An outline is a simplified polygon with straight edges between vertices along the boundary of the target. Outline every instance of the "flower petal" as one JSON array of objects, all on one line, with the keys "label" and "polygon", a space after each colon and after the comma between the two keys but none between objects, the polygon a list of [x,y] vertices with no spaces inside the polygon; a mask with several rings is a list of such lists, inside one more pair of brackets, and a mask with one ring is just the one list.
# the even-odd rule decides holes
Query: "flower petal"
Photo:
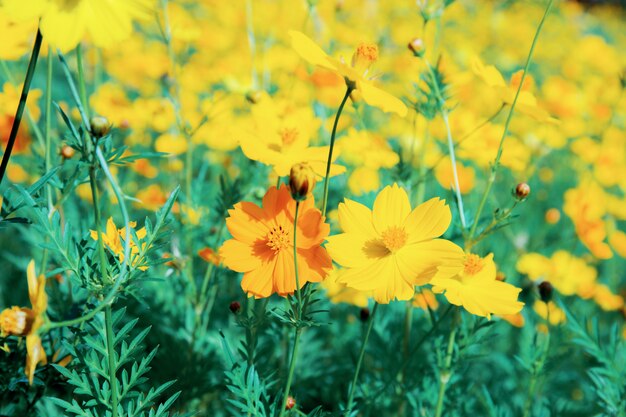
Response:
[{"label": "flower petal", "polygon": [[298,31],[289,31],[288,33],[291,39],[291,46],[301,57],[311,64],[323,67],[327,69],[335,71],[336,69],[329,59],[329,56],[312,40],[304,34]]},{"label": "flower petal", "polygon": [[375,239],[378,235],[374,227],[372,212],[369,208],[355,201],[346,198],[343,203],[340,203],[338,207],[338,217],[340,226],[344,232],[349,233],[362,234]]},{"label": "flower petal", "polygon": [[429,282],[438,271],[438,267],[445,265],[457,265],[462,261],[464,254],[463,250],[455,244],[447,240],[441,239],[437,239],[429,241],[410,244],[402,248],[393,255],[395,259],[402,278],[417,285],[423,285]]},{"label": "flower petal", "polygon": [[408,243],[414,243],[435,238],[440,236],[446,231],[450,224],[451,220],[451,213],[449,207],[445,204],[445,200],[441,200],[438,198],[433,198],[417,206],[408,216],[404,223],[404,228],[408,235]]},{"label": "flower petal", "polygon": [[358,83],[357,89],[360,91],[363,98],[369,105],[379,108],[385,112],[390,112],[395,113],[402,117],[406,116],[408,110],[405,104],[399,99],[383,90],[376,87],[369,81],[361,79]]},{"label": "flower petal", "polygon": [[222,257],[224,265],[237,272],[248,272],[261,266],[261,258],[254,253],[254,246],[235,239],[230,239],[223,244],[220,250],[220,256]]},{"label": "flower petal", "polygon": [[394,183],[393,186],[387,186],[377,195],[373,208],[373,223],[376,230],[379,234],[382,233],[391,227],[399,227],[403,225],[407,217],[411,211],[410,203],[406,191]]}]

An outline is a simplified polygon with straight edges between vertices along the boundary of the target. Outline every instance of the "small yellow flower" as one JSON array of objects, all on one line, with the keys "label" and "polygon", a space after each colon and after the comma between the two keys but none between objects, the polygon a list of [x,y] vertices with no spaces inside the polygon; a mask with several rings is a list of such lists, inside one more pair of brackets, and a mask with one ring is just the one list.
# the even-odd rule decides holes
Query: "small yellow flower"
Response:
[{"label": "small yellow flower", "polygon": [[469,312],[475,315],[490,318],[491,314],[504,315],[519,313],[525,304],[516,300],[521,289],[496,279],[496,266],[493,260],[493,253],[483,258],[475,254],[467,253],[461,261],[455,264],[440,266],[436,275],[430,282],[434,293],[444,293],[450,303],[458,306],[462,306]]},{"label": "small yellow flower", "polygon": [[[117,229],[117,228],[111,217],[107,220],[106,233],[101,233],[101,237],[105,246],[109,248],[119,259],[120,262],[124,262],[124,243],[123,239],[126,235],[126,228]],[[146,237],[146,231],[144,227],[135,231],[135,233],[139,242],[134,241],[132,232],[131,231],[130,252],[131,254],[130,265],[144,271],[148,269],[148,265],[138,265],[141,260],[138,256],[140,250],[138,243]],[[90,234],[92,239],[98,241],[98,232],[90,229]],[[130,222],[129,225],[133,230],[136,226],[136,222]]]},{"label": "small yellow flower", "polygon": [[404,117],[407,113],[407,108],[402,101],[375,86],[370,75],[370,67],[378,58],[378,49],[376,45],[363,43],[358,46],[353,55],[351,65],[346,65],[342,60],[338,60],[329,56],[313,41],[301,32],[290,30],[291,44],[294,50],[304,59],[312,64],[331,71],[343,77],[349,87],[359,92],[367,104],[379,108],[386,112],[392,112]]}]

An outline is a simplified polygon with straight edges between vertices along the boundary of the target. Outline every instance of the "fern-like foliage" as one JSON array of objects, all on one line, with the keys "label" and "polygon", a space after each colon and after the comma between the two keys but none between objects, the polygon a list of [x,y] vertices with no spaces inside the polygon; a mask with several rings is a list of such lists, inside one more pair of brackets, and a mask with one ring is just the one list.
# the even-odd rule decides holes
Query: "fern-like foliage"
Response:
[{"label": "fern-like foliage", "polygon": [[[113,352],[108,349],[105,321],[101,316],[87,323],[87,331],[79,332],[76,345],[67,342],[63,345],[74,359],[71,368],[53,365],[66,378],[68,383],[74,387],[71,401],[59,398],[49,398],[55,404],[71,415],[86,417],[108,417],[113,415],[112,387],[116,387],[117,407],[117,415],[127,417],[167,417],[171,406],[180,393],[175,393],[162,403],[157,403],[174,381],[168,382],[157,387],[145,387],[151,362],[156,353],[156,348],[144,355],[143,342],[150,329],[146,328],[131,337],[138,319],[123,323],[124,309],[112,314],[113,340]],[[109,373],[109,360],[113,360],[114,381]]]}]

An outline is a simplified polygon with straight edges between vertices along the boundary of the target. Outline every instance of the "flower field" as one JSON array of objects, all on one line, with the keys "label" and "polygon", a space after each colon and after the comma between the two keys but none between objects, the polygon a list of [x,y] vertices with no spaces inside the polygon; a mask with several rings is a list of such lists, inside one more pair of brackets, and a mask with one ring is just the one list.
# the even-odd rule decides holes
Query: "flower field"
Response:
[{"label": "flower field", "polygon": [[0,417],[339,416],[626,417],[626,4],[620,1],[484,0],[0,0],[0,267]]}]

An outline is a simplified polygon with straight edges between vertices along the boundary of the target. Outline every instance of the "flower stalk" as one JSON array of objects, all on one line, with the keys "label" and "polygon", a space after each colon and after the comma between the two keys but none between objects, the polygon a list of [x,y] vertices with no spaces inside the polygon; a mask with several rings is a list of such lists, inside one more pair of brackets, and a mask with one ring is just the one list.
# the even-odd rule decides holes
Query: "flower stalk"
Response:
[{"label": "flower stalk", "polygon": [[480,216],[484,208],[491,189],[496,178],[496,174],[499,167],[505,141],[508,134],[509,126],[530,65],[535,47],[544,24],[553,4],[553,0],[549,0],[542,18],[535,33],[527,58],[520,82],[515,95],[505,123],[503,133],[499,145],[496,157],[492,166],[486,187],[481,198],[474,220],[467,239],[469,248],[473,245],[473,240],[478,224],[480,220]]},{"label": "flower stalk", "polygon": [[377,310],[379,304],[375,301],[372,311],[372,313],[369,318],[369,323],[365,335],[361,348],[359,355],[349,394],[347,405],[345,412],[346,416],[350,415],[351,411],[352,411],[357,384],[360,371],[364,357],[366,347],[374,322],[375,314]]},{"label": "flower stalk", "polygon": [[338,124],[339,119],[341,115],[346,102],[350,95],[353,89],[353,86],[348,85],[346,92],[338,108],[335,118],[331,134],[331,138],[329,147],[329,151],[324,182],[324,187],[322,205],[322,216],[326,215],[328,195],[329,184],[330,170],[332,162],[332,158],[336,136],[336,132]]},{"label": "flower stalk", "polygon": [[41,47],[43,37],[40,31],[38,29],[36,36],[28,67],[20,98],[13,122],[5,151],[0,164],[0,186],[4,177],[8,164],[17,136],[19,129],[26,105],[26,103],[30,89]]}]

